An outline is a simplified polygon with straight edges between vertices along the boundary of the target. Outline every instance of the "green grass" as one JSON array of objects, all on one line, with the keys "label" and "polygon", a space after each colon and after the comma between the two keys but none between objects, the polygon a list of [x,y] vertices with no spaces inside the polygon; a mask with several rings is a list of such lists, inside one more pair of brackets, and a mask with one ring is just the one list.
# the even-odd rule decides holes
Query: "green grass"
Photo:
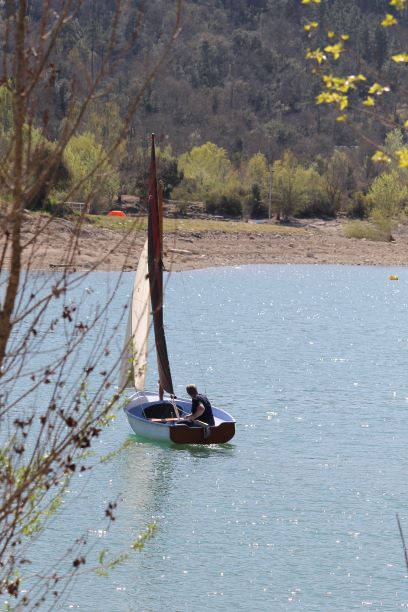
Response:
[{"label": "green grass", "polygon": [[[267,223],[263,224],[257,224],[241,222],[197,219],[178,219],[164,218],[164,231],[168,233],[177,232],[220,232],[235,233],[278,234],[304,234],[306,230]],[[147,228],[147,217],[109,217],[105,216],[89,215],[86,220],[98,227],[109,228],[121,231],[127,231],[131,230],[145,232]]]}]

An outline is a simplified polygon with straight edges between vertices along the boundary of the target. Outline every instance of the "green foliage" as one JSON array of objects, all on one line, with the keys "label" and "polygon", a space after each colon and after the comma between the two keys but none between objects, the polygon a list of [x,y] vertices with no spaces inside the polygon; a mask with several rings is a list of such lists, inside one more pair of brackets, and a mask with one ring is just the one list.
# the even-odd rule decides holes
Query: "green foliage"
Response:
[{"label": "green foliage", "polygon": [[[54,192],[66,188],[69,178],[69,171],[63,159],[56,155],[56,145],[44,137],[42,130],[26,123],[23,127],[23,171],[25,178],[26,197],[24,203],[25,208],[31,210],[46,210],[49,206],[49,202]],[[13,156],[15,143],[12,114],[10,107],[10,101],[9,92],[3,86],[0,90],[0,111],[3,115],[4,123],[0,128],[0,165],[5,173],[9,173],[13,162]]]},{"label": "green foliage", "polygon": [[333,217],[337,211],[328,197],[325,187],[325,180],[318,172],[314,166],[307,168],[298,167],[297,172],[297,180],[302,184],[302,191],[299,200],[299,205],[296,214],[301,217]]},{"label": "green foliage", "polygon": [[393,241],[392,232],[393,228],[395,228],[398,222],[396,218],[390,217],[386,215],[383,211],[378,209],[374,209],[371,215],[371,219],[374,224],[378,230],[380,234],[384,236],[384,240],[389,241]]},{"label": "green foliage", "polygon": [[364,193],[360,192],[357,192],[353,194],[350,206],[349,207],[347,213],[349,217],[362,220],[368,218],[369,214],[369,210],[370,206]]},{"label": "green foliage", "polygon": [[[139,146],[133,148],[128,140],[128,150],[125,158],[121,166],[123,183],[122,184],[122,192],[135,193],[143,197],[146,197],[146,187],[148,183],[148,175],[150,159],[150,149]],[[173,191],[182,181],[184,176],[182,171],[179,170],[179,163],[177,158],[173,153],[171,146],[168,145],[164,147],[156,146],[157,174],[158,180],[163,183],[164,191],[164,197],[167,199],[171,197]],[[186,199],[190,199],[188,195]]]},{"label": "green foliage", "polygon": [[404,138],[402,130],[399,127],[387,133],[384,143],[383,150],[384,154],[389,157],[390,161],[386,165],[387,171],[396,169],[398,166],[397,156],[397,152],[403,148],[404,144]]},{"label": "green foliage", "polygon": [[182,171],[179,170],[177,157],[173,154],[171,146],[167,145],[165,148],[157,147],[156,151],[157,163],[157,173],[159,181],[161,181],[163,185],[164,198],[169,199],[171,196],[172,192],[182,181],[184,176]]},{"label": "green foliage", "polygon": [[375,224],[365,221],[351,221],[345,226],[344,231],[347,237],[351,238],[375,241],[389,241],[390,237],[389,228],[382,228]]},{"label": "green foliage", "polygon": [[298,162],[296,158],[291,151],[286,151],[282,159],[275,162],[273,166],[272,196],[275,209],[278,218],[285,220],[290,216],[294,215],[300,211],[307,200],[307,191],[305,187],[305,178],[307,172]]},{"label": "green foliage", "polygon": [[[116,101],[110,100],[98,100],[91,105],[86,118],[83,131],[93,134],[97,143],[101,145],[105,151],[109,151],[123,136],[123,120],[120,114],[120,109]],[[113,159],[118,162],[123,159],[125,152],[125,143],[123,140],[116,149]]]},{"label": "green foliage", "polygon": [[7,86],[3,85],[4,86],[0,86],[0,138],[5,135],[11,132],[13,127],[13,115],[12,96]]},{"label": "green foliage", "polygon": [[118,173],[106,159],[106,153],[102,146],[96,142],[95,136],[88,131],[72,138],[69,142],[65,150],[64,158],[70,173],[69,189],[72,194],[71,199],[76,198],[86,202],[97,197],[105,200],[111,201],[118,192],[120,186],[120,182]]},{"label": "green foliage", "polygon": [[294,214],[299,202],[301,191],[301,187],[296,176],[297,162],[293,154],[286,152],[283,159],[275,162],[273,166],[273,200],[276,213],[278,218],[283,217],[284,219]]},{"label": "green foliage", "polygon": [[347,235],[359,238],[363,237],[372,240],[392,240],[392,231],[404,212],[408,202],[408,188],[400,175],[405,171],[397,168],[389,172],[384,172],[375,178],[366,196],[357,193],[354,199],[362,215],[367,215],[368,210],[370,214],[370,223],[357,222],[349,227]]},{"label": "green foliage", "polygon": [[257,185],[259,189],[261,199],[266,200],[268,196],[269,189],[270,169],[269,169],[266,157],[263,153],[259,152],[251,157],[248,161],[243,171],[244,177],[244,184],[249,186],[252,191],[253,189],[253,185]]},{"label": "green foliage", "polygon": [[395,170],[390,173],[383,173],[374,180],[367,195],[367,199],[371,206],[373,211],[377,211],[382,217],[389,219],[398,219],[405,207],[408,201],[408,188],[405,184],[401,182],[398,171]]},{"label": "green foliage", "polygon": [[[350,35],[348,45],[361,56],[369,74],[378,67],[389,72],[390,51],[406,38],[407,20],[401,15],[399,36],[394,39],[391,30],[379,26],[381,16],[386,10],[388,2],[373,0],[328,0],[302,8],[300,0],[207,0],[203,3],[192,1],[183,14],[183,31],[172,51],[172,58],[155,83],[146,88],[142,104],[145,111],[131,123],[129,137],[131,147],[140,146],[139,137],[152,129],[167,136],[178,154],[196,144],[212,141],[226,149],[235,163],[248,158],[260,149],[266,152],[270,161],[281,156],[285,148],[291,147],[301,159],[312,159],[318,151],[327,157],[340,141],[332,119],[314,105],[317,76],[308,75],[304,65],[304,55],[313,42],[299,35],[300,21],[318,20],[317,42],[321,47],[328,46],[327,31]],[[115,69],[110,78],[108,91],[93,101],[80,129],[92,133],[106,151],[125,113],[125,108],[141,81],[141,72],[148,69],[148,58],[157,55],[157,32],[163,33],[174,16],[174,3],[159,1],[146,12],[139,38],[131,40],[138,17],[138,3],[123,3],[118,38],[123,42],[124,62],[114,62]],[[75,19],[68,21],[58,41],[57,51],[53,60],[58,68],[51,88],[52,107],[47,134],[54,139],[67,115],[73,95],[81,97],[82,87],[72,87],[72,74],[95,74],[106,54],[114,7],[113,2],[83,3]],[[37,2],[30,2],[27,12],[33,26],[42,18]],[[355,145],[355,135],[345,130],[341,132],[342,144]],[[364,126],[369,138],[376,134],[378,126],[366,119]],[[397,111],[404,106],[402,95],[392,102]],[[351,61],[349,57],[340,64],[344,76]],[[121,182],[131,186],[127,167]],[[35,120],[39,126],[42,120],[40,107]],[[265,128],[269,123],[274,127],[267,136]],[[317,14],[307,12],[313,6]],[[366,85],[362,83],[361,100]],[[353,75],[360,71],[353,66]],[[348,113],[354,118],[354,108]]]},{"label": "green foliage", "polygon": [[191,151],[180,156],[179,161],[179,166],[187,180],[193,181],[196,187],[196,192],[198,197],[203,199],[207,197],[210,193],[224,190],[226,184],[233,174],[232,164],[228,158],[226,150],[208,141],[207,143],[199,147],[193,147]]},{"label": "green foliage", "polygon": [[220,215],[233,218],[238,218],[242,216],[242,204],[239,198],[233,195],[228,195],[222,194],[220,195],[212,194],[205,200],[206,210],[209,214]]},{"label": "green foliage", "polygon": [[245,204],[249,215],[253,219],[257,219],[266,218],[268,215],[268,208],[262,200],[259,185],[256,183],[252,185],[251,195],[247,197]]},{"label": "green foliage", "polygon": [[[130,553],[128,552],[123,552],[113,557],[108,557],[108,551],[104,548],[100,553],[98,559],[98,565],[95,569],[95,573],[99,576],[108,576],[110,571],[121,565],[128,560]],[[141,552],[144,548],[145,544],[154,536],[157,529],[156,523],[150,523],[145,529],[138,537],[138,538],[131,543],[130,547],[130,551],[136,551]]]},{"label": "green foliage", "polygon": [[349,174],[350,162],[346,153],[336,148],[335,150],[325,165],[324,180],[324,187],[328,202],[328,208],[331,215],[334,215],[341,207],[342,198],[344,198],[347,192],[347,185]]}]

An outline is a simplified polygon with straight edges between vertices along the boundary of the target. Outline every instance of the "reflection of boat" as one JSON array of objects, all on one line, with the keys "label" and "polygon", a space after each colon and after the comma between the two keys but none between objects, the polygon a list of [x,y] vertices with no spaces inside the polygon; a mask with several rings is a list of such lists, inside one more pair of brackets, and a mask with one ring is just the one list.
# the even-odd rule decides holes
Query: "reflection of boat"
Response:
[{"label": "reflection of boat", "polygon": [[[121,371],[121,387],[125,387],[131,378],[137,392],[130,398],[124,410],[134,432],[145,437],[185,444],[210,444],[227,442],[235,435],[235,423],[233,417],[221,409],[213,407],[215,425],[210,426],[200,421],[190,422],[183,420],[183,415],[191,413],[191,400],[175,399],[163,325],[163,277],[162,254],[162,198],[158,195],[156,171],[154,136],[152,134],[152,143],[149,179],[148,210],[148,237],[140,258],[134,284],[126,336],[126,342]],[[154,334],[160,386],[167,395],[161,400],[159,394],[144,391],[147,356],[147,344],[149,324],[149,295],[152,307]]]}]

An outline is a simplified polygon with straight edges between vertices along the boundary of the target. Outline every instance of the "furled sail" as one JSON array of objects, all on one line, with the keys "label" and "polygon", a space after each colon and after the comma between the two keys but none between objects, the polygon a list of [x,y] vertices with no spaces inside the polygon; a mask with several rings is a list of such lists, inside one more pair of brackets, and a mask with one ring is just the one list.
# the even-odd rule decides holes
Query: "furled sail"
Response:
[{"label": "furled sail", "polygon": [[122,356],[120,372],[120,387],[122,388],[134,385],[136,389],[144,391],[147,361],[148,345],[148,337],[150,318],[150,290],[148,276],[148,242],[146,239],[139,261],[130,302],[125,340],[125,347]]},{"label": "furled sail", "polygon": [[159,210],[159,203],[156,170],[155,147],[154,135],[152,135],[151,156],[149,179],[148,208],[148,259],[150,290],[157,358],[160,386],[170,394],[174,394],[163,324],[163,272],[162,255],[161,232],[161,222]]}]

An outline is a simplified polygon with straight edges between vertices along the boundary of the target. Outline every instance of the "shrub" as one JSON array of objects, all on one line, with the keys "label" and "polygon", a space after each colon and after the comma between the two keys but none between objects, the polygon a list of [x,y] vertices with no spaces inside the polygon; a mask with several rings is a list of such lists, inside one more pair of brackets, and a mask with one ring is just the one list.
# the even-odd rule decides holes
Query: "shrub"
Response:
[{"label": "shrub", "polygon": [[364,239],[374,241],[390,241],[390,228],[382,227],[380,225],[364,221],[350,221],[344,228],[345,235],[349,238]]},{"label": "shrub", "polygon": [[373,182],[368,193],[367,198],[374,210],[378,210],[383,217],[392,218],[398,218],[400,215],[408,200],[408,189],[404,182],[397,171],[380,174]]},{"label": "shrub", "polygon": [[229,195],[220,195],[212,194],[205,200],[206,208],[206,212],[210,214],[220,215],[230,217],[237,218],[242,216],[242,205],[241,201],[238,197]]},{"label": "shrub", "polygon": [[358,219],[362,220],[368,218],[369,214],[370,205],[364,193],[360,192],[355,192],[352,197],[352,200],[347,212],[347,216],[354,219]]},{"label": "shrub", "polygon": [[300,207],[296,214],[297,217],[313,218],[314,217],[336,217],[337,207],[332,205],[332,204],[323,192],[316,192],[311,195],[309,200]]}]

